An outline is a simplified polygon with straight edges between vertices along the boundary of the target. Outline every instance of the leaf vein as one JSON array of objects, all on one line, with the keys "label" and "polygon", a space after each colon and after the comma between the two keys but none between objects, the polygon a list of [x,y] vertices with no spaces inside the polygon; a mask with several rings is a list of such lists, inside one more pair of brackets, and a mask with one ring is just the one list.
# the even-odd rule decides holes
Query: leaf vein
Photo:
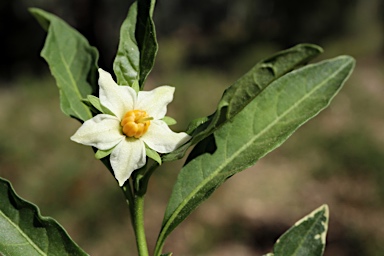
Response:
[{"label": "leaf vein", "polygon": [[29,244],[41,255],[47,255],[31,240],[30,239],[18,226],[13,223],[11,219],[8,218],[3,212],[4,211],[0,211],[0,215],[4,218],[24,237],[27,242],[24,244]]},{"label": "leaf vein", "polygon": [[[279,116],[256,135],[236,151],[230,157],[225,159],[219,167],[214,171],[198,186],[188,194],[190,195],[184,199],[184,203],[181,203],[175,210],[173,215],[176,216],[178,212],[180,212],[197,191],[198,191],[207,184],[232,161],[239,155],[242,153],[252,144],[266,132],[277,123],[287,115],[295,108],[298,106],[315,92],[324,84],[326,84],[329,80],[333,79],[334,76],[340,72],[338,71],[342,69],[350,63],[341,66],[340,68],[333,72],[333,74],[313,88],[313,89],[298,101],[296,102]],[[168,219],[171,221],[176,217],[172,217]]]}]

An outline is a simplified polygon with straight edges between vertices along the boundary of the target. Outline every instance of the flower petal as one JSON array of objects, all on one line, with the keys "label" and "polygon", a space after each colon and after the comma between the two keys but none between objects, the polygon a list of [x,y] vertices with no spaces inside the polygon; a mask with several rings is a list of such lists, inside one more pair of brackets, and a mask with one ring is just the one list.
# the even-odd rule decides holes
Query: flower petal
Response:
[{"label": "flower petal", "polygon": [[99,68],[99,84],[100,88],[99,92],[99,96],[101,104],[111,110],[120,120],[128,110],[133,110],[134,105],[136,101],[136,92],[129,86],[120,86],[116,84],[111,75],[107,72]]},{"label": "flower petal", "polygon": [[126,138],[120,142],[113,150],[110,156],[110,162],[116,179],[117,179],[120,186],[124,186],[123,185],[127,179],[128,180],[134,170],[138,169],[145,165],[146,161],[145,146],[143,142],[138,139]]},{"label": "flower petal", "polygon": [[120,125],[120,121],[114,116],[109,115],[105,114],[100,114],[86,121],[82,125],[70,139],[74,141],[88,146],[93,146],[99,149],[104,150],[110,149],[120,142],[125,136],[121,132]]},{"label": "flower petal", "polygon": [[189,140],[191,137],[187,134],[183,132],[177,133],[173,132],[165,123],[164,121],[160,120],[152,120],[148,130],[140,139],[144,141],[150,148],[160,153],[167,153],[171,152]]},{"label": "flower petal", "polygon": [[136,110],[137,109],[146,110],[147,114],[155,119],[160,119],[164,117],[166,113],[167,109],[167,105],[173,100],[173,95],[175,90],[174,87],[168,86],[160,86],[151,91],[141,91],[138,93],[138,97],[136,105],[134,106]]}]

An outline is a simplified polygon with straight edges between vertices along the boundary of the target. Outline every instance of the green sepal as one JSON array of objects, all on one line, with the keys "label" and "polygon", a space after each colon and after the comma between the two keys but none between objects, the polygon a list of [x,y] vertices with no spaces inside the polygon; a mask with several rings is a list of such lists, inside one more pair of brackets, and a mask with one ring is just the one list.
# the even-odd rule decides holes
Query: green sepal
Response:
[{"label": "green sepal", "polygon": [[166,116],[161,119],[161,120],[165,122],[168,126],[174,125],[178,122],[176,120],[171,117],[167,116]]},{"label": "green sepal", "polygon": [[115,116],[115,114],[110,110],[106,107],[102,105],[99,98],[95,96],[91,95],[88,95],[87,98],[88,102],[94,107],[101,112],[101,113]]},{"label": "green sepal", "polygon": [[147,156],[155,161],[161,165],[162,163],[161,157],[160,156],[156,151],[152,149],[147,146],[145,147],[146,153]]},{"label": "green sepal", "polygon": [[140,88],[138,80],[134,80],[132,84],[132,89],[134,89],[137,94],[140,90]]},{"label": "green sepal", "polygon": [[98,97],[92,95],[88,95],[87,97],[88,98],[82,101],[87,102],[88,102],[95,108],[102,113],[103,113],[103,110],[102,110],[100,101]]},{"label": "green sepal", "polygon": [[83,98],[81,101],[88,107],[92,114],[94,116],[100,113],[101,111],[94,107],[91,103],[87,98]]},{"label": "green sepal", "polygon": [[110,155],[114,148],[110,148],[112,149],[105,150],[101,150],[99,149],[95,154],[95,158],[99,160],[108,156],[109,155]]}]

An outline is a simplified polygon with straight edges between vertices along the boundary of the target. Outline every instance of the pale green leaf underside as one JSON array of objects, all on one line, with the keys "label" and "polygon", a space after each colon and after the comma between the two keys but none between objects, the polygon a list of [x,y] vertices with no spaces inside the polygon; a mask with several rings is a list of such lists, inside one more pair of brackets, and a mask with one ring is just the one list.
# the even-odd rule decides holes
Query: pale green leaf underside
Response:
[{"label": "pale green leaf underside", "polygon": [[32,256],[71,255],[75,256],[80,255],[88,255],[73,242],[63,228],[54,220],[50,218],[40,216],[38,208],[34,205],[24,200],[17,196],[9,182],[0,177],[0,254],[7,256],[16,256],[25,255]]},{"label": "pale green leaf underside", "polygon": [[326,241],[326,236],[328,228],[329,214],[328,205],[323,205],[306,216],[299,221],[280,237],[274,245],[274,254],[281,256],[319,256],[323,255]]},{"label": "pale green leaf underside", "polygon": [[[165,214],[162,228],[157,246],[158,253],[161,248],[166,236],[221,184],[232,175],[252,165],[260,158],[280,145],[300,126],[328,105],[330,101],[337,93],[353,69],[354,61],[351,57],[342,56],[337,58],[301,68],[291,72],[275,81],[267,87],[230,122],[228,122],[215,131],[211,136],[202,141],[203,147],[210,147],[211,152],[198,154],[184,166],[179,175],[175,185]],[[212,147],[215,141],[216,149]],[[199,153],[205,150],[198,150]]]},{"label": "pale green leaf underside", "polygon": [[90,109],[82,100],[88,95],[97,93],[97,65],[98,53],[96,48],[90,46],[87,40],[79,33],[62,20],[54,15],[36,8],[31,8],[30,11],[40,23],[47,32],[47,36],[44,47],[40,55],[46,60],[55,79],[60,92],[61,106],[62,111],[67,115],[78,119],[84,121],[92,117]]},{"label": "pale green leaf underside", "polygon": [[118,85],[128,85],[132,87],[137,91],[143,89],[145,81],[148,75],[153,68],[158,48],[154,23],[152,19],[155,0],[141,0],[132,4],[129,10],[128,14],[121,27],[120,32],[120,39],[117,54],[113,66],[117,79]]},{"label": "pale green leaf underside", "polygon": [[135,82],[139,79],[140,65],[140,54],[135,35],[136,28],[137,10],[137,2],[134,2],[129,9],[128,14],[121,27],[120,32],[120,39],[118,49],[113,65],[114,71],[116,75],[117,79],[117,83],[120,85],[128,85],[132,87]]}]

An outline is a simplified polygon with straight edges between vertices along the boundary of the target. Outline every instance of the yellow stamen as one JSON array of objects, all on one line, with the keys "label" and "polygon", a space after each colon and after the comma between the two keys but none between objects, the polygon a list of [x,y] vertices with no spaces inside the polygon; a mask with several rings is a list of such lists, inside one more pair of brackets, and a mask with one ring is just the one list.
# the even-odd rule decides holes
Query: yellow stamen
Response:
[{"label": "yellow stamen", "polygon": [[139,138],[146,133],[150,124],[150,120],[153,120],[153,118],[148,116],[146,112],[142,110],[131,110],[126,113],[123,118],[121,122],[123,133],[129,137]]}]

